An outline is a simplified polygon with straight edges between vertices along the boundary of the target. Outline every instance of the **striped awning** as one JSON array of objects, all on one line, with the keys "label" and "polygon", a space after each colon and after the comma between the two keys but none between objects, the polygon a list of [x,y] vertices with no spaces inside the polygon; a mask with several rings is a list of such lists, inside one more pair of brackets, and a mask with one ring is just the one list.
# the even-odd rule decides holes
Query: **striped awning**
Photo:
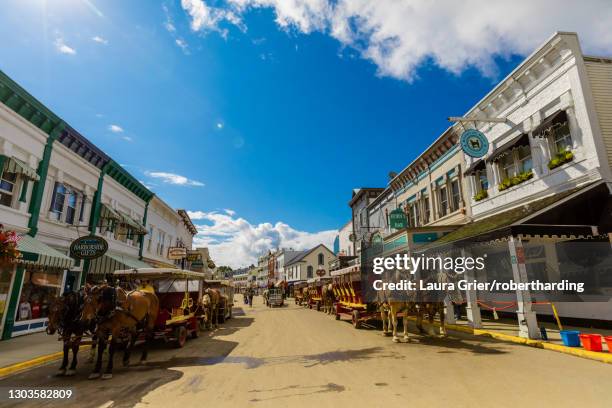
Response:
[{"label": "striped awning", "polygon": [[100,214],[101,218],[106,219],[110,219],[120,221],[123,217],[116,211],[108,205],[103,203],[101,203],[101,207]]},{"label": "striped awning", "polygon": [[147,232],[146,227],[136,220],[132,218],[128,215],[124,213],[120,213],[121,217],[121,222],[126,225],[137,233],[140,234],[146,234]]},{"label": "striped awning", "polygon": [[4,170],[11,173],[16,173],[20,174],[29,179],[37,182],[40,178],[36,171],[21,160],[13,157],[11,157],[5,161]]},{"label": "striped awning", "polygon": [[89,271],[90,274],[105,274],[119,270],[146,268],[150,268],[152,266],[134,257],[110,252],[108,252],[103,256],[91,261]]},{"label": "striped awning", "polygon": [[18,242],[17,247],[22,255],[20,262],[31,265],[35,265],[59,269],[71,269],[74,265],[74,260],[58,251],[43,243],[35,238],[25,234]]}]

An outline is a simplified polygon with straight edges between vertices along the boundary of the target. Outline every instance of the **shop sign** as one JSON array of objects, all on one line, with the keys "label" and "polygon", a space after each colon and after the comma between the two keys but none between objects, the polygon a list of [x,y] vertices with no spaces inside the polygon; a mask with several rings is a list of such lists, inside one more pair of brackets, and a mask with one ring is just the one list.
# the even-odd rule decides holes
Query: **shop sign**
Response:
[{"label": "shop sign", "polygon": [[402,209],[398,208],[389,213],[389,223],[391,228],[398,229],[402,229],[407,228],[408,224],[406,217]]},{"label": "shop sign", "polygon": [[187,250],[186,257],[189,262],[201,261],[202,257],[202,255],[199,251],[193,250]]},{"label": "shop sign", "polygon": [[170,247],[168,250],[168,259],[175,260],[179,260],[183,259],[187,257],[187,249],[184,247]]},{"label": "shop sign", "polygon": [[461,136],[460,140],[460,144],[463,151],[468,155],[475,158],[480,158],[487,154],[489,146],[488,140],[485,135],[481,132],[475,129],[467,129]]},{"label": "shop sign", "polygon": [[320,277],[324,276],[326,273],[325,269],[319,269],[316,271],[316,275]]},{"label": "shop sign", "polygon": [[191,269],[195,271],[202,271],[204,266],[203,262],[201,260],[197,260],[191,263]]},{"label": "shop sign", "polygon": [[108,251],[108,243],[103,237],[91,235],[78,238],[71,243],[70,248],[70,256],[75,259],[92,260],[102,256]]}]

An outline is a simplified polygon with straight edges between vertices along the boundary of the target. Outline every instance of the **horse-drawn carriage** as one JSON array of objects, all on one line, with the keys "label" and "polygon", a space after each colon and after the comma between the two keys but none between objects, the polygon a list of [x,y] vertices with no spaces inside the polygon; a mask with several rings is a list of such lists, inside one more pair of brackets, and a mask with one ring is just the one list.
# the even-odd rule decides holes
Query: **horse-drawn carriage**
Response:
[{"label": "horse-drawn carriage", "polygon": [[355,328],[359,328],[362,322],[369,320],[378,318],[378,304],[374,303],[367,303],[362,299],[361,290],[361,273],[359,264],[331,272],[333,293],[336,300],[335,307],[335,316],[337,321],[344,317],[350,319]]},{"label": "horse-drawn carriage", "polygon": [[134,287],[141,290],[154,292],[159,300],[159,310],[154,328],[154,338],[162,339],[167,342],[171,342],[178,347],[183,347],[188,337],[197,338],[198,330],[206,326],[207,317],[202,306],[203,287],[204,279],[201,273],[184,270],[168,268],[141,268],[137,269],[119,270],[114,272],[113,276],[119,280],[121,286],[130,289]]},{"label": "horse-drawn carriage", "polygon": [[306,297],[307,306],[311,309],[315,307],[318,312],[320,310],[323,304],[323,288],[326,284],[330,283],[331,279],[330,278],[316,277],[307,280]]},{"label": "horse-drawn carriage", "polygon": [[307,282],[305,281],[301,281],[293,283],[292,287],[294,300],[296,305],[302,305],[306,300],[306,294],[308,286]]},{"label": "horse-drawn carriage", "polygon": [[220,323],[222,323],[226,320],[232,318],[232,311],[234,304],[234,296],[235,288],[232,282],[228,280],[206,280],[204,283],[204,288],[217,290],[220,295],[219,304],[217,310],[217,318]]}]

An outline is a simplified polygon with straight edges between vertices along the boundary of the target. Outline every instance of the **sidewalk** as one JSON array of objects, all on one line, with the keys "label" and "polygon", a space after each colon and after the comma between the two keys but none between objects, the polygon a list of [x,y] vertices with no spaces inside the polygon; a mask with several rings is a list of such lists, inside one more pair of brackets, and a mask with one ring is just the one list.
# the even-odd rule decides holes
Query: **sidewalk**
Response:
[{"label": "sidewalk", "polygon": [[[53,361],[61,359],[63,355],[62,347],[62,343],[57,340],[57,335],[50,336],[42,332],[12,338],[8,340],[0,341],[0,378],[2,377],[27,368],[41,365]],[[79,350],[86,350],[89,346],[82,345]],[[71,353],[70,358],[73,358]]]}]

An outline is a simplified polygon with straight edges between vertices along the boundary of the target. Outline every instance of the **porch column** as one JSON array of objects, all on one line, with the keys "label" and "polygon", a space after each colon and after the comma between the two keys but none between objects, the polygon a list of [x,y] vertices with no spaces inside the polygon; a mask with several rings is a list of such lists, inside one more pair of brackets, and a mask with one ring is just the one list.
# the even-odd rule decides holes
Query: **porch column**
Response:
[{"label": "porch column", "polygon": [[[519,336],[524,338],[535,339],[541,339],[541,334],[537,322],[537,318],[536,314],[532,309],[531,295],[529,290],[517,290],[516,292],[518,309],[516,310],[519,326]],[[516,283],[529,282],[526,271],[524,250],[521,239],[511,236],[508,243],[512,266],[513,274],[513,278]]]},{"label": "porch column", "polygon": [[[468,323],[472,328],[482,328],[482,322],[480,309],[477,302],[477,294],[476,290],[472,289],[466,289],[466,312]],[[474,272],[473,270],[466,270],[465,275],[465,279],[469,282],[475,279]],[[461,256],[465,258],[466,257],[470,257],[473,255],[469,249],[461,248]]]}]

